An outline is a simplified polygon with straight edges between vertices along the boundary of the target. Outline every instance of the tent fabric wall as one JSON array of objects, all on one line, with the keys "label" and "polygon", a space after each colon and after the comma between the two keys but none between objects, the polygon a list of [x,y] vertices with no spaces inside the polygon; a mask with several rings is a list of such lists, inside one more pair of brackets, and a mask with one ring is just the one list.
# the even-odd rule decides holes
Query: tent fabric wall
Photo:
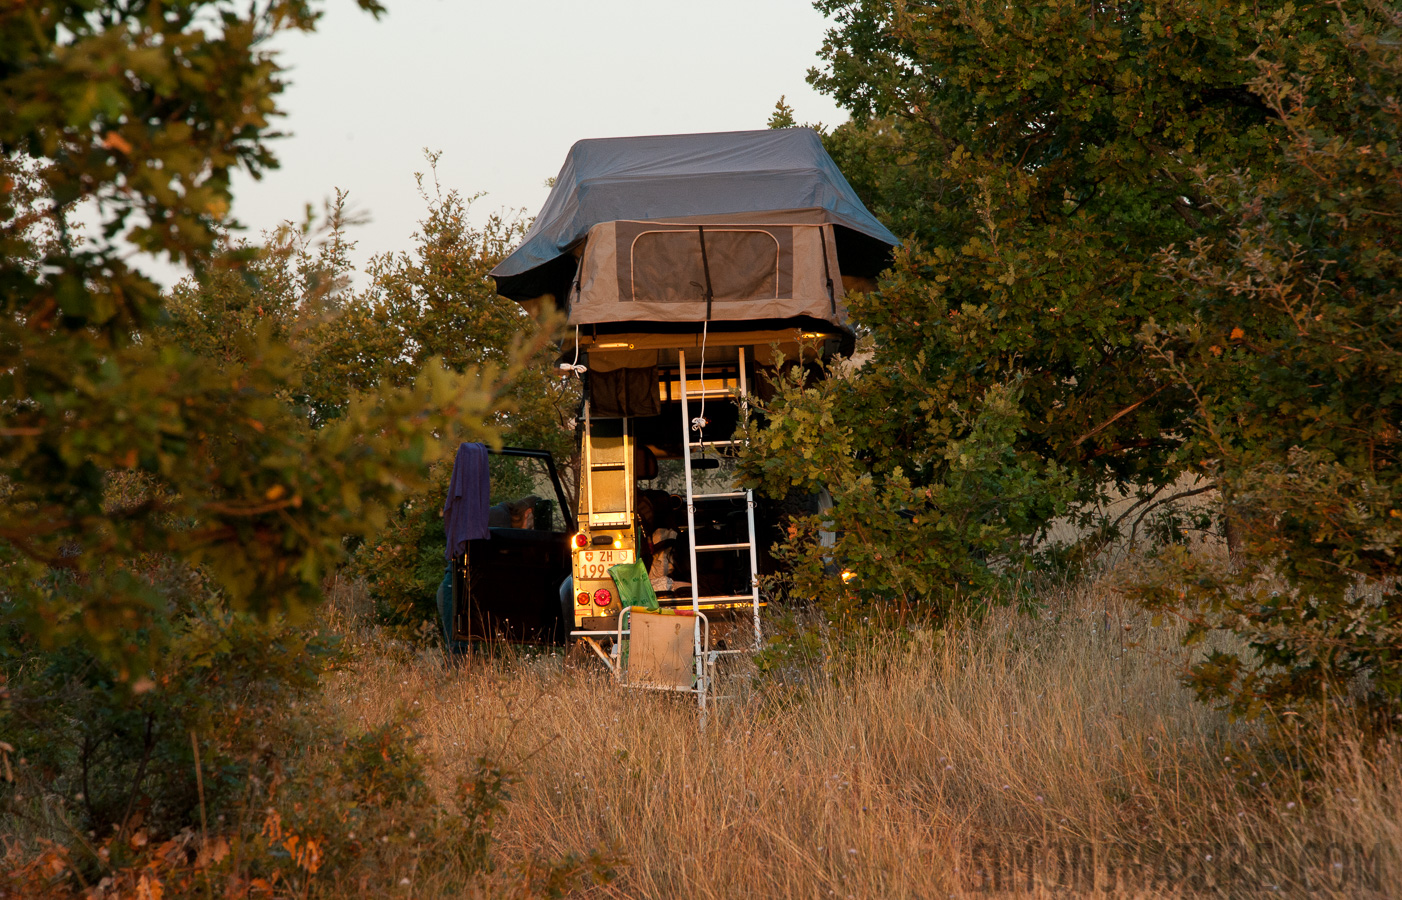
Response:
[{"label": "tent fabric wall", "polygon": [[[577,325],[631,321],[671,322],[734,321],[807,316],[841,325],[846,321],[843,287],[831,225],[787,221],[726,223],[671,221],[616,221],[595,225],[584,240],[575,286],[568,299],[569,323]],[[708,268],[713,295],[707,304],[705,285]],[[701,250],[704,238],[707,253],[703,264]]]}]

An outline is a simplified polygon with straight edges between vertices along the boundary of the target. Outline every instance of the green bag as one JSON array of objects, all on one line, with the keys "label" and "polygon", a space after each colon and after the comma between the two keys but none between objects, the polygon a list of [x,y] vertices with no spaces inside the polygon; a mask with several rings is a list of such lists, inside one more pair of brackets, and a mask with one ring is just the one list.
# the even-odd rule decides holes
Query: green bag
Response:
[{"label": "green bag", "polygon": [[623,607],[635,606],[649,610],[656,610],[660,608],[646,568],[641,563],[636,562],[619,564],[609,567],[608,572],[616,587]]}]

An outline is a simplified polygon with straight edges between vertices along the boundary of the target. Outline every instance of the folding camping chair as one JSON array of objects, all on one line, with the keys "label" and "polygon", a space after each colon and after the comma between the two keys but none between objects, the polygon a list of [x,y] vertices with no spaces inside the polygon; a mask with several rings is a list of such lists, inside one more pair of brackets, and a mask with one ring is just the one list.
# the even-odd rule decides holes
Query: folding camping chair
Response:
[{"label": "folding camping chair", "polygon": [[710,622],[703,613],[665,614],[630,606],[623,609],[618,618],[617,645],[620,649],[616,673],[620,685],[634,688],[696,694],[699,706],[704,712],[710,687]]}]

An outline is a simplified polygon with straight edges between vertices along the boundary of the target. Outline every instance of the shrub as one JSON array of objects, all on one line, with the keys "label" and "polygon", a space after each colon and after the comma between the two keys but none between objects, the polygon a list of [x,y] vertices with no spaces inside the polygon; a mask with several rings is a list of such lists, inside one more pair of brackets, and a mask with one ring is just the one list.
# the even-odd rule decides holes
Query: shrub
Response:
[{"label": "shrub", "polygon": [[495,885],[551,887],[558,895],[582,880],[606,877],[610,861],[602,856],[535,862],[524,871],[498,872],[492,834],[508,800],[514,774],[481,757],[468,763],[450,796],[439,798],[429,789],[412,715],[402,710],[363,733],[345,726],[318,697],[321,679],[350,659],[335,636],[228,611],[212,601],[189,605],[177,621],[162,674],[128,692],[98,658],[78,648],[17,654],[4,672],[12,695],[0,718],[8,780],[0,785],[0,834],[4,834],[0,897],[188,896],[211,892],[227,895],[341,896],[349,889],[380,896],[401,889],[406,879],[451,895]]},{"label": "shrub", "polygon": [[1211,202],[1237,216],[1231,236],[1170,249],[1161,257],[1165,273],[1196,295],[1198,317],[1187,325],[1147,328],[1142,339],[1196,400],[1189,435],[1198,455],[1208,458],[1225,497],[1235,559],[1231,566],[1177,551],[1163,554],[1160,570],[1141,592],[1153,609],[1185,615],[1193,641],[1221,628],[1245,638],[1247,651],[1212,653],[1194,668],[1190,681],[1201,695],[1245,715],[1317,708],[1321,702],[1358,702],[1382,718],[1402,714],[1402,435],[1402,233],[1395,211],[1402,207],[1402,59],[1402,14],[1387,5],[1344,5],[1328,34],[1297,41],[1291,52],[1259,53],[1251,89],[1274,114],[1289,164],[1275,172],[1198,173]]},{"label": "shrub", "polygon": [[[830,618],[888,610],[903,620],[913,609],[940,617],[970,608],[1031,561],[1023,540],[1038,533],[1073,500],[1077,481],[1056,463],[1016,449],[1015,440],[1025,427],[1018,382],[988,389],[977,412],[956,409],[919,440],[925,451],[909,454],[911,469],[887,467],[885,458],[862,448],[879,424],[844,412],[873,400],[869,380],[833,378],[811,384],[795,369],[763,407],[764,424],[750,427],[743,471],[749,483],[772,497],[826,487],[834,503],[829,511],[794,517],[778,557],[788,570],[779,583],[792,595],[814,599]],[[923,402],[936,406],[942,401],[932,393]]]}]

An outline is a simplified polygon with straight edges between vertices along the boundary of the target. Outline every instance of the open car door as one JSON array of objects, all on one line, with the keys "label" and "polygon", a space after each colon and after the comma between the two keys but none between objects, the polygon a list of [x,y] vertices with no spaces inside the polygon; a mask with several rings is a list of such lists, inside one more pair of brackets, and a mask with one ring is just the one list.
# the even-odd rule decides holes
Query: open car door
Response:
[{"label": "open car door", "polygon": [[[575,531],[575,520],[549,452],[506,447],[492,454],[493,497],[501,497],[503,488],[521,495],[493,506],[488,539],[468,541],[464,553],[452,561],[452,638],[454,642],[500,641],[553,644],[563,642],[572,622],[563,619],[558,587],[570,573],[569,536]],[[553,493],[553,500],[540,496]]]}]

